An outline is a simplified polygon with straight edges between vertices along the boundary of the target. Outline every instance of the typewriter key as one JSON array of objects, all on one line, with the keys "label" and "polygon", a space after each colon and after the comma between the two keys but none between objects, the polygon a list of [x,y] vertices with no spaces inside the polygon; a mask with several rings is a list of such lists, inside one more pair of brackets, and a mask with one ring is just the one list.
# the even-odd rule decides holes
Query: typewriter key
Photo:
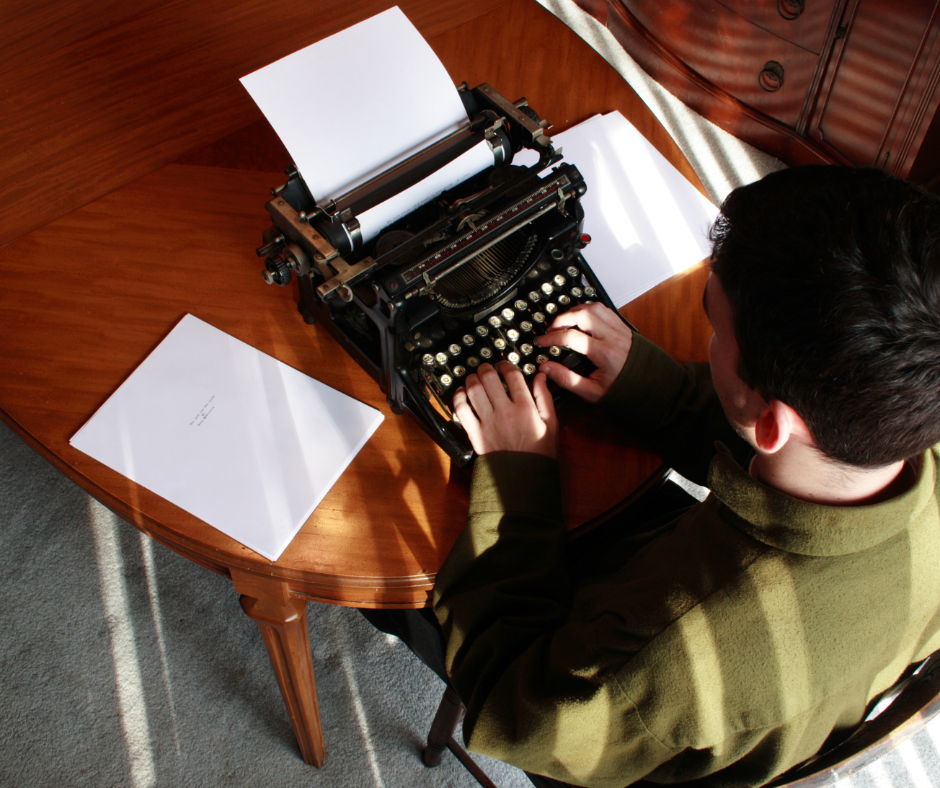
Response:
[{"label": "typewriter key", "polygon": [[551,265],[549,261],[543,260],[538,263],[538,268],[543,271],[547,271],[551,269]]},{"label": "typewriter key", "polygon": [[564,276],[558,273],[553,279],[554,284],[559,287],[563,287],[566,281]]},{"label": "typewriter key", "polygon": [[540,324],[545,323],[545,315],[541,312],[535,312],[532,316],[534,322]]},{"label": "typewriter key", "polygon": [[504,350],[507,345],[506,340],[502,338],[496,338],[493,343],[494,347],[498,350]]},{"label": "typewriter key", "polygon": [[562,349],[558,346],[551,346],[549,350],[550,355],[557,357],[561,355]]},{"label": "typewriter key", "polygon": [[527,343],[523,343],[520,348],[522,354],[526,355],[530,355],[534,350],[533,345]]},{"label": "typewriter key", "polygon": [[524,311],[528,309],[528,305],[525,301],[520,299],[514,302],[515,309],[520,311]]},{"label": "typewriter key", "polygon": [[460,354],[462,349],[459,344],[454,343],[449,346],[448,351],[452,356],[456,356]]},{"label": "typewriter key", "polygon": [[578,269],[574,266],[569,266],[566,270],[567,275],[572,278],[576,278],[580,273]]},{"label": "typewriter key", "polygon": [[532,323],[528,321],[522,321],[520,324],[520,329],[524,332],[530,332],[532,329]]},{"label": "typewriter key", "polygon": [[462,366],[458,365],[453,368],[453,372],[456,377],[463,377],[466,373],[466,369]]},{"label": "typewriter key", "polygon": [[485,347],[480,349],[480,354],[483,359],[488,359],[492,357],[492,352],[489,348]]},{"label": "typewriter key", "polygon": [[547,355],[543,354],[539,354],[536,359],[536,362],[540,365],[546,363],[549,359]]},{"label": "typewriter key", "polygon": [[519,341],[520,334],[518,330],[514,329],[509,329],[506,333],[509,340],[513,342]]},{"label": "typewriter key", "polygon": [[463,344],[469,347],[475,345],[475,339],[472,335],[468,334],[463,336],[462,340]]},{"label": "typewriter key", "polygon": [[560,249],[553,249],[551,252],[551,256],[553,260],[557,261],[561,261],[564,257],[564,252]]},{"label": "typewriter key", "polygon": [[423,364],[427,366],[433,366],[434,362],[434,356],[431,354],[424,354],[422,358]]},{"label": "typewriter key", "polygon": [[409,352],[413,352],[414,351],[416,346],[411,342],[406,342],[404,345],[404,349]]},{"label": "typewriter key", "polygon": [[440,352],[436,354],[435,359],[439,364],[446,364],[448,360],[447,356],[444,352]]},{"label": "typewriter key", "polygon": [[493,315],[488,318],[489,323],[492,327],[497,328],[501,326],[502,322],[499,316]]},{"label": "typewriter key", "polygon": [[425,336],[418,339],[418,345],[422,348],[427,349],[433,346],[434,343],[431,337]]},{"label": "typewriter key", "polygon": [[510,352],[507,356],[507,360],[514,365],[518,365],[521,358],[519,354],[515,352]]},{"label": "typewriter key", "polygon": [[453,380],[451,376],[447,374],[440,375],[440,382],[444,387],[448,387],[452,384]]},{"label": "typewriter key", "polygon": [[536,371],[536,367],[533,363],[528,363],[523,366],[522,370],[523,370],[524,374],[529,375],[533,375]]},{"label": "typewriter key", "polygon": [[572,297],[576,298],[580,298],[583,294],[583,293],[580,287],[575,286],[571,288],[570,292]]},{"label": "typewriter key", "polygon": [[489,332],[487,327],[482,325],[478,325],[475,330],[478,336],[483,337],[488,336]]},{"label": "typewriter key", "polygon": [[480,362],[479,359],[473,356],[467,358],[467,364],[470,368],[474,368],[478,366]]},{"label": "typewriter key", "polygon": [[514,311],[508,308],[504,308],[501,313],[503,320],[507,322],[511,322],[514,317]]},{"label": "typewriter key", "polygon": [[541,286],[541,291],[546,295],[551,295],[554,289],[552,284],[549,282],[544,282]]},{"label": "typewriter key", "polygon": [[538,303],[541,297],[539,293],[535,291],[531,291],[528,295],[528,299],[533,303]]},{"label": "typewriter key", "polygon": [[552,303],[547,303],[544,308],[548,314],[553,315],[556,313],[558,308],[556,304]]},{"label": "typewriter key", "polygon": [[563,294],[558,297],[558,301],[559,305],[564,306],[570,305],[571,298],[567,295]]},{"label": "typewriter key", "polygon": [[589,286],[584,288],[584,295],[587,297],[594,297],[596,293],[595,289]]}]

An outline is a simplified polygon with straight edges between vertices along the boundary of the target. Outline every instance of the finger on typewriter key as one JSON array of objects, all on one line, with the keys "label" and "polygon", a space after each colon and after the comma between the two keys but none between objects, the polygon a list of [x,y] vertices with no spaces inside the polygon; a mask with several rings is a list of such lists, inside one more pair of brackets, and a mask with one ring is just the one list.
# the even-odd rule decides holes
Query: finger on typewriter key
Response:
[{"label": "finger on typewriter key", "polygon": [[550,361],[541,368],[554,383],[577,394],[589,402],[597,402],[605,395],[624,366],[632,344],[632,331],[616,313],[598,302],[577,306],[558,316],[545,333],[534,341],[541,346],[564,346],[587,357],[597,368],[586,378],[574,372],[565,365]]}]

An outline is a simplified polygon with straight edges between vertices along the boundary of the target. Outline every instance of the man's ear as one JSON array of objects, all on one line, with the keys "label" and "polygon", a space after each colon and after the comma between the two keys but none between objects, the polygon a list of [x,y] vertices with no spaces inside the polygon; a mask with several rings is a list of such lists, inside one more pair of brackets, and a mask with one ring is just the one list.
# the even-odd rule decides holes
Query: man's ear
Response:
[{"label": "man's ear", "polygon": [[792,438],[805,442],[812,442],[812,435],[802,418],[788,405],[778,400],[772,400],[762,408],[755,425],[755,439],[758,449],[764,453],[771,454],[777,452]]}]

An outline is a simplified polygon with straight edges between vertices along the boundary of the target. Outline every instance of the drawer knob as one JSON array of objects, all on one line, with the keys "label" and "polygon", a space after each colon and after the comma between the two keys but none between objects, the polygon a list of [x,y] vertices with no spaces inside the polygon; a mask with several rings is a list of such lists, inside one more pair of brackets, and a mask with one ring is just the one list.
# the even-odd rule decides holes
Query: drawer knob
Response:
[{"label": "drawer knob", "polygon": [[795,20],[800,16],[803,10],[804,0],[777,0],[777,10],[781,17],[788,20]]},{"label": "drawer knob", "polygon": [[778,61],[768,61],[759,75],[759,83],[762,89],[768,92],[775,92],[781,88],[784,78],[784,68]]}]

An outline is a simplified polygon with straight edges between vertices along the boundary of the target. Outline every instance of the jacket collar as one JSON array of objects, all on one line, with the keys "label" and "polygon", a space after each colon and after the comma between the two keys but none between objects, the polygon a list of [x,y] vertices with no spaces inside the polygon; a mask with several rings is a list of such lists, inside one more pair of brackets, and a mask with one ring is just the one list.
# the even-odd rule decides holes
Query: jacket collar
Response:
[{"label": "jacket collar", "polygon": [[735,461],[725,444],[715,443],[718,451],[709,468],[709,486],[719,501],[736,516],[734,523],[738,528],[757,540],[776,548],[801,555],[820,556],[846,555],[867,550],[896,535],[917,518],[926,506],[935,505],[937,476],[936,458],[931,450],[922,455],[916,483],[904,493],[884,502],[865,506],[828,506],[802,501],[757,482]]}]

